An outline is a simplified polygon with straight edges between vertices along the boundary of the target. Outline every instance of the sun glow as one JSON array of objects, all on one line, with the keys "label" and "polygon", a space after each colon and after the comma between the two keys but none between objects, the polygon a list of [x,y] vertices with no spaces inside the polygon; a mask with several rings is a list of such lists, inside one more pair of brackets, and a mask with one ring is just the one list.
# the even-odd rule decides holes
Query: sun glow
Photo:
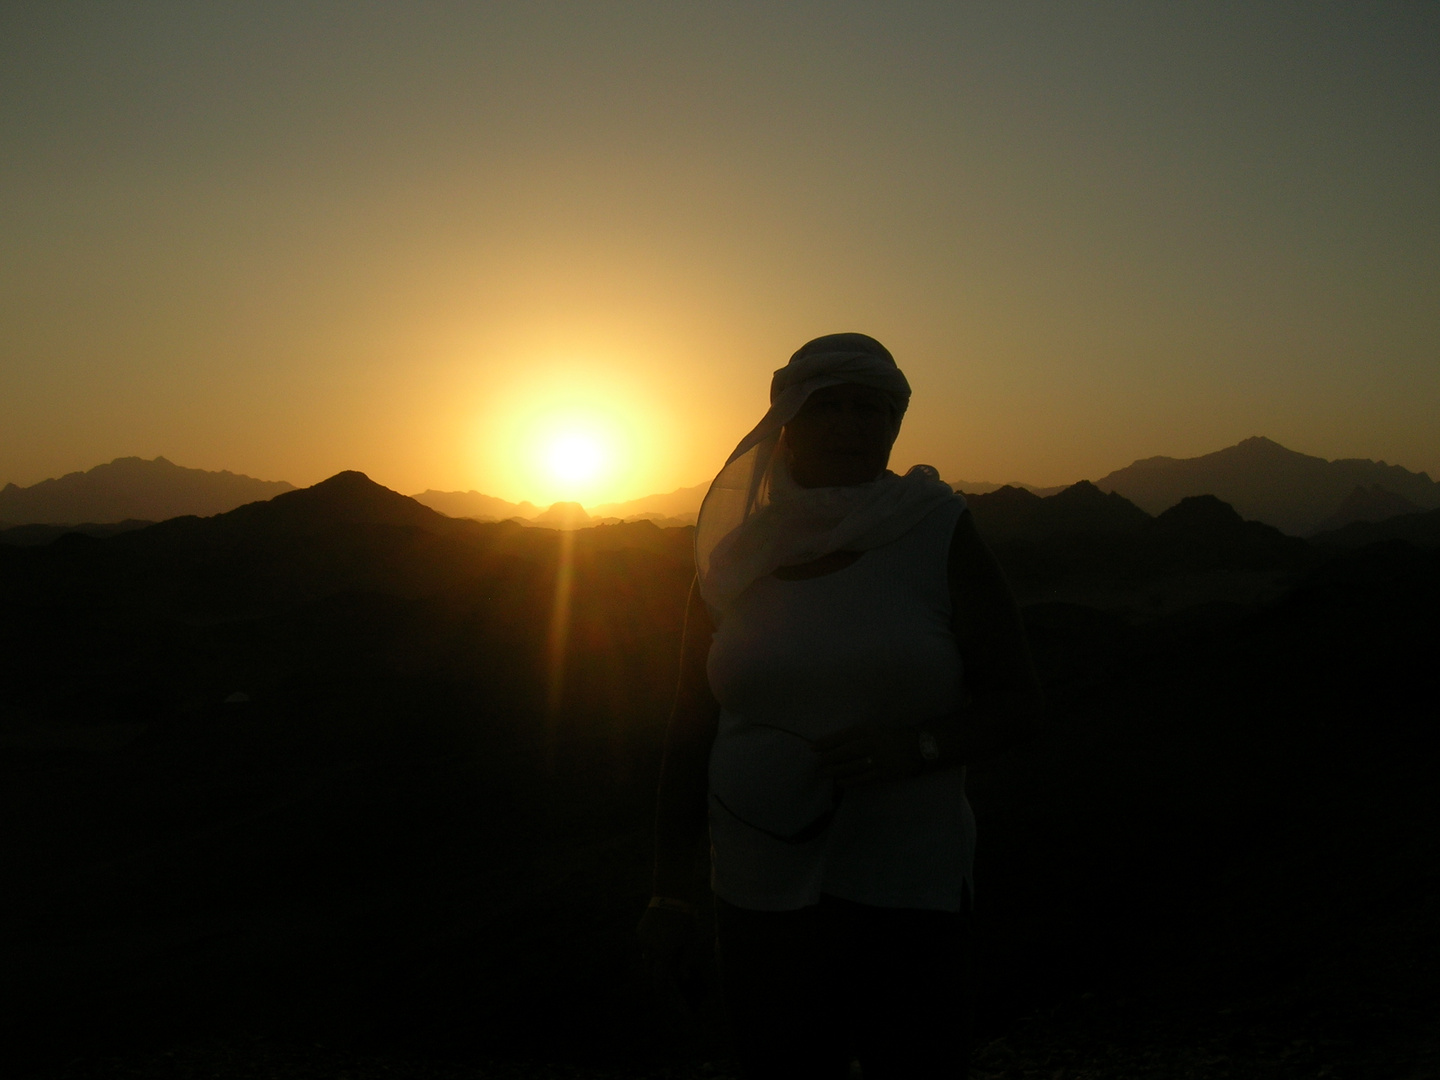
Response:
[{"label": "sun glow", "polygon": [[559,481],[573,483],[591,481],[604,471],[605,456],[603,448],[596,439],[585,433],[572,432],[560,435],[549,445],[545,457],[546,465],[553,476]]},{"label": "sun glow", "polygon": [[527,491],[533,492],[532,499],[542,506],[555,501],[574,501],[589,504],[604,500],[614,487],[617,472],[623,470],[634,453],[623,426],[599,408],[580,409],[573,407],[526,417],[517,425],[517,437],[512,449]]},{"label": "sun glow", "polygon": [[558,501],[576,501],[589,508],[647,493],[635,486],[653,483],[657,456],[669,433],[665,417],[654,407],[648,388],[638,385],[625,368],[596,361],[517,365],[517,377],[487,394],[486,409],[478,418],[481,439],[477,449],[495,475],[505,477],[491,492],[516,501],[525,498],[541,508]]}]

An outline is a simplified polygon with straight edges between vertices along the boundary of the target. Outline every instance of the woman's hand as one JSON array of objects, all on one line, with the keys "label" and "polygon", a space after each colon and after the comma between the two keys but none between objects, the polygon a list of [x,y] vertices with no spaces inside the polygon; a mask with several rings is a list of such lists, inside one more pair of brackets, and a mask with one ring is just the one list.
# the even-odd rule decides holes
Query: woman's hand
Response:
[{"label": "woman's hand", "polygon": [[651,906],[645,912],[637,930],[642,960],[657,997],[669,1010],[684,1016],[692,1015],[695,1008],[693,985],[695,980],[693,946],[700,934],[695,916],[686,912]]},{"label": "woman's hand", "polygon": [[841,787],[858,786],[919,776],[924,764],[920,751],[918,735],[915,730],[891,728],[872,723],[863,723],[844,729],[810,744],[818,757],[820,777],[833,779]]}]

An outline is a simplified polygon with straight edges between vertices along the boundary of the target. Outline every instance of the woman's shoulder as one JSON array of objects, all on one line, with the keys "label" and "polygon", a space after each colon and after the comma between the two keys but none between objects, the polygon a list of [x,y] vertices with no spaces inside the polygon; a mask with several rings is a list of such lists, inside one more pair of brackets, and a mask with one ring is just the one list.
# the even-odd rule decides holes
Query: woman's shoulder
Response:
[{"label": "woman's shoulder", "polygon": [[965,527],[970,517],[964,498],[957,493],[953,497],[938,499],[924,516],[910,531],[909,535],[914,543],[920,543],[932,550],[938,546],[942,550],[953,546],[957,537]]}]

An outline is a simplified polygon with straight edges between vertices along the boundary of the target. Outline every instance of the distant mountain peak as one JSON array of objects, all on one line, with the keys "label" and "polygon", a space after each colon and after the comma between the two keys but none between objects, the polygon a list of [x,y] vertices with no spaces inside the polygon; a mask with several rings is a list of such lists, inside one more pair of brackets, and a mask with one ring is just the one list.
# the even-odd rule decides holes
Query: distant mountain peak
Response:
[{"label": "distant mountain peak", "polygon": [[1007,486],[988,493],[966,496],[981,533],[993,542],[1015,539],[1042,539],[1058,536],[1117,536],[1135,533],[1149,522],[1149,516],[1121,495],[1104,492],[1090,481],[1081,481],[1052,495],[1043,497],[1025,489]]},{"label": "distant mountain peak", "polygon": [[182,516],[212,516],[258,500],[264,500],[294,489],[284,481],[264,481],[226,471],[211,471],[182,467],[163,457],[147,460],[133,455],[22,488],[10,483],[0,493],[0,520],[21,524],[113,523],[133,519],[156,521]]},{"label": "distant mountain peak", "polygon": [[528,519],[539,513],[538,508],[529,502],[514,503],[473,490],[467,491],[442,491],[428,489],[412,497],[417,501],[450,517],[497,521],[516,517]]},{"label": "distant mountain peak", "polygon": [[697,513],[710,485],[708,480],[698,485],[680,488],[667,493],[650,495],[622,502],[596,505],[591,512],[596,517],[617,517],[624,518],[647,514],[657,514],[667,517],[682,517]]},{"label": "distant mountain peak", "polygon": [[295,523],[327,523],[374,524],[412,526],[436,530],[449,520],[444,515],[376,482],[360,471],[346,469],[308,488],[288,492],[260,505],[242,508],[251,516]]},{"label": "distant mountain peak", "polygon": [[1159,514],[1187,497],[1208,494],[1232,505],[1243,519],[1263,522],[1295,535],[1307,535],[1324,523],[1355,488],[1378,485],[1422,508],[1440,507],[1440,487],[1423,473],[1414,473],[1398,466],[1362,459],[1329,460],[1291,450],[1264,436],[1250,436],[1235,445],[1200,457],[1182,459],[1158,457],[1139,460],[1100,479],[1099,488],[1121,494],[1151,514]]},{"label": "distant mountain peak", "polygon": [[567,530],[583,527],[590,523],[591,517],[579,502],[556,502],[533,518],[530,523],[537,526]]},{"label": "distant mountain peak", "polygon": [[1081,480],[1067,487],[1061,491],[1050,497],[1071,504],[1098,503],[1106,501],[1110,498],[1110,494],[1104,492],[1089,480]]},{"label": "distant mountain peak", "polygon": [[1290,449],[1264,436],[1252,436],[1242,440],[1234,446],[1201,457],[1216,457],[1223,455],[1239,458],[1265,461],[1276,460],[1301,460],[1322,461],[1326,460]]},{"label": "distant mountain peak", "polygon": [[315,491],[337,492],[366,491],[371,489],[390,490],[370,479],[364,472],[356,470],[344,470],[314,485],[308,490]]},{"label": "distant mountain peak", "polygon": [[1209,532],[1219,530],[1231,530],[1244,524],[1244,519],[1231,505],[1212,495],[1188,496],[1156,517],[1157,524],[1168,527],[1176,527],[1196,532]]},{"label": "distant mountain peak", "polygon": [[990,494],[997,495],[1004,493],[1005,497],[1032,501],[1044,498],[1037,493],[1028,488],[1021,485],[1008,483],[996,489]]}]

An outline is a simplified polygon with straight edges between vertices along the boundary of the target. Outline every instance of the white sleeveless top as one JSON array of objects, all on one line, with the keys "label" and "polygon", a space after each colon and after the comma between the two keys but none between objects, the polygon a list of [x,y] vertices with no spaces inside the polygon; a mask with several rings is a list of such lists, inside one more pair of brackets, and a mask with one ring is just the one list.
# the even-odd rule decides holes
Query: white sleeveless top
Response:
[{"label": "white sleeveless top", "polygon": [[819,776],[810,741],[863,721],[910,729],[960,709],[962,664],[951,626],[946,555],[964,500],[944,502],[899,540],[865,552],[846,569],[806,580],[758,579],[740,595],[717,628],[707,662],[710,685],[722,708],[709,766],[709,808],[714,892],[733,905],[758,910],[791,910],[816,903],[822,893],[870,905],[954,911],[961,909],[973,862],[974,820],[964,791],[964,769],[944,769],[918,777],[843,791]]}]

